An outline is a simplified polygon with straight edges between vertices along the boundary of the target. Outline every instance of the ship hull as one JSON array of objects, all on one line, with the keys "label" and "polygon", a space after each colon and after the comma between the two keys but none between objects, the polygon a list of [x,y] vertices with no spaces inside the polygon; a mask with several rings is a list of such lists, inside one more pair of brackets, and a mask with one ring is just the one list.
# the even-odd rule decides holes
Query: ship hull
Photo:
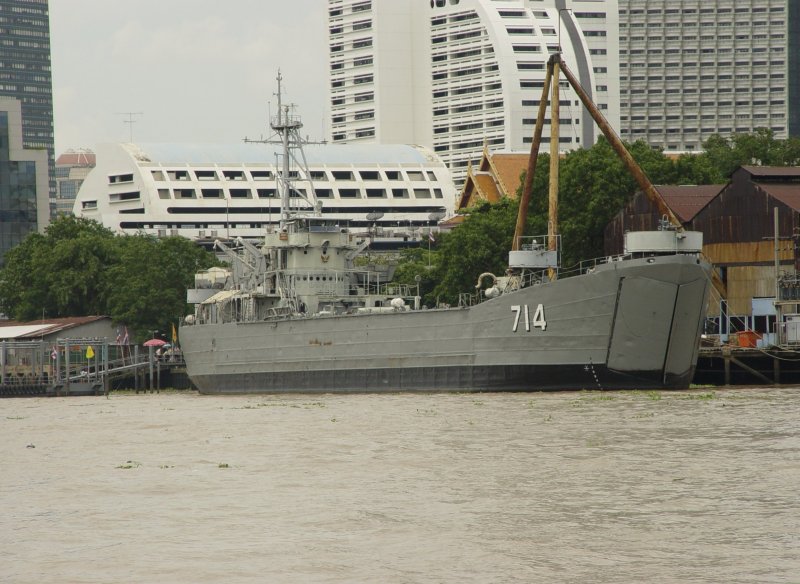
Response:
[{"label": "ship hull", "polygon": [[643,389],[688,387],[694,373],[709,284],[708,265],[694,257],[677,255],[617,262],[598,266],[595,272],[522,289],[470,307],[390,313],[302,318],[256,322],[181,326],[181,342],[189,376],[200,392],[211,394],[231,393],[453,391],[521,391],[583,389]]}]

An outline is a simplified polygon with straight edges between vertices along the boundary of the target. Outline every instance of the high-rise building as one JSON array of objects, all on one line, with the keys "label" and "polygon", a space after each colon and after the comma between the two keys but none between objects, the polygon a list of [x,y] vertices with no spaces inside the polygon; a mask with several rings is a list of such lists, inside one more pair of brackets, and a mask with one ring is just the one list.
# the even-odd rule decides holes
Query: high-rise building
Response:
[{"label": "high-rise building", "polygon": [[64,214],[69,215],[73,214],[74,203],[81,185],[96,164],[96,156],[91,150],[68,150],[60,155],[55,161],[55,177],[57,186],[56,205],[56,215]]},{"label": "high-rise building", "polygon": [[[617,84],[610,81],[618,79],[617,42],[617,1],[563,0],[457,0],[328,0],[329,19],[331,139],[335,142],[417,143],[431,148],[447,163],[457,181],[464,177],[468,164],[479,161],[486,143],[495,151],[529,149],[549,56],[560,49],[576,77],[615,126],[619,121]],[[566,150],[595,142],[597,129],[573,92],[561,81],[561,146]]]},{"label": "high-rise building", "polygon": [[22,111],[20,100],[0,96],[0,268],[7,251],[18,244],[30,233],[40,229],[49,222],[48,187],[48,159],[46,150],[23,148],[22,132],[23,134]]},{"label": "high-rise building", "polygon": [[632,141],[641,139],[670,151],[697,151],[712,134],[728,135],[752,132],[760,128],[770,128],[776,137],[800,136],[800,3],[796,0],[619,0],[621,112],[622,137]]},{"label": "high-rise building", "polygon": [[0,91],[0,96],[18,99],[22,105],[22,134],[23,146],[27,149],[44,149],[48,152],[49,180],[49,204],[54,206],[55,200],[53,111],[49,31],[49,17],[48,0],[0,0]]}]

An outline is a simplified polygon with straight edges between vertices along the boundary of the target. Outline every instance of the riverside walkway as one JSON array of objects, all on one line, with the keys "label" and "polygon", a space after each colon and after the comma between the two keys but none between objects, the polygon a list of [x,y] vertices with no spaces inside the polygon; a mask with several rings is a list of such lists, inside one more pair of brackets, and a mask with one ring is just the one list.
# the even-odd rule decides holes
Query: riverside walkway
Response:
[{"label": "riverside walkway", "polygon": [[122,387],[139,391],[160,391],[162,379],[185,368],[181,356],[171,356],[164,360],[157,357],[152,347],[141,350],[140,346],[111,344],[105,339],[67,338],[57,340],[55,344],[42,341],[0,341],[0,397],[83,395],[107,394],[112,387]]}]

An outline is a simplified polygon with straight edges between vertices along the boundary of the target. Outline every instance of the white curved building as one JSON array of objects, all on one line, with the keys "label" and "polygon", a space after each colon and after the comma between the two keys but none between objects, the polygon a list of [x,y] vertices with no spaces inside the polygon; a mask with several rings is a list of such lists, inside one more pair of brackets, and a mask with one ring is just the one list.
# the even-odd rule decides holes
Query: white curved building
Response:
[{"label": "white curved building", "polygon": [[[524,151],[529,149],[549,55],[561,49],[567,64],[615,128],[619,123],[617,0],[328,0],[331,140],[342,143],[416,143],[430,147],[447,163],[457,181],[465,176],[468,164],[479,161],[485,144],[494,150]],[[562,151],[592,145],[599,134],[588,112],[579,104],[576,94],[562,83],[560,118]]]},{"label": "white curved building", "polygon": [[[279,223],[281,199],[277,193],[278,146],[259,144],[116,144],[99,144],[96,153],[96,166],[83,182],[74,206],[74,215],[96,220],[117,233],[144,233],[160,236],[180,235],[193,240],[209,240],[242,237],[254,240]],[[377,229],[379,235],[392,233],[413,239],[418,238],[441,219],[454,213],[455,189],[449,170],[432,152],[419,146],[371,145],[308,145],[304,147],[309,176],[296,167],[290,171],[295,181],[297,207],[310,206],[304,199],[313,187],[324,216],[333,218],[357,230]]]}]

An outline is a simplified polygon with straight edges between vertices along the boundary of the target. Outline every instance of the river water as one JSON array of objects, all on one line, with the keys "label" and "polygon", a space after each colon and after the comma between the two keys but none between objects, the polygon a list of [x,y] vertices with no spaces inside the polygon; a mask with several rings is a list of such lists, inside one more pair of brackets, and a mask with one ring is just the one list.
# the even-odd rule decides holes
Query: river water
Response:
[{"label": "river water", "polygon": [[18,583],[221,582],[382,583],[689,582],[730,583],[800,582],[800,388],[718,390],[714,391],[513,394],[258,396],[203,397],[192,392],[91,397],[0,399],[0,581]]}]

